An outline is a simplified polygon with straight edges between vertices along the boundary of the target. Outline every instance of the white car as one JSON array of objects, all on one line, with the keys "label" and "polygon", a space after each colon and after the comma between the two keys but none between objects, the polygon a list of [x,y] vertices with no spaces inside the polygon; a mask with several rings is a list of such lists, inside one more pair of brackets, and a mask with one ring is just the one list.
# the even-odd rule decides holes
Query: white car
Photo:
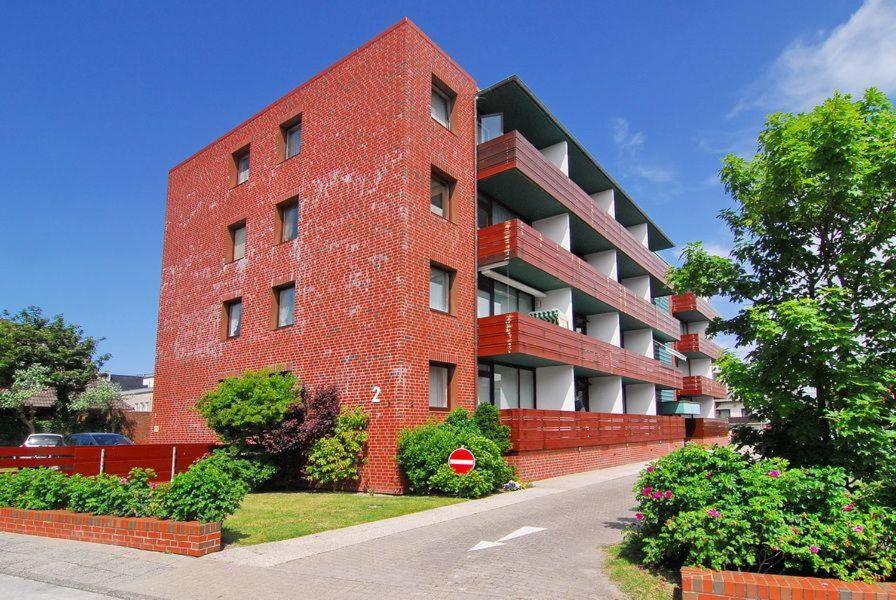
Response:
[{"label": "white car", "polygon": [[21,447],[54,447],[65,446],[63,436],[59,434],[38,433],[36,434],[30,434],[25,440]]}]

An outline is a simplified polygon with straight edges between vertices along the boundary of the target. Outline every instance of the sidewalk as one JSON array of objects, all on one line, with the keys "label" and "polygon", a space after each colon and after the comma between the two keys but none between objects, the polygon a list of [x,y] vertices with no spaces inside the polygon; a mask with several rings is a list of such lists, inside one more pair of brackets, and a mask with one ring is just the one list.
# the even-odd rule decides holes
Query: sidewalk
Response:
[{"label": "sidewalk", "polygon": [[[446,598],[569,597],[616,598],[619,593],[600,574],[601,556],[596,547],[617,541],[630,518],[632,481],[644,464],[635,464],[541,481],[527,489],[366,524],[283,541],[244,547],[234,547],[199,559],[86,543],[0,533],[0,573],[117,598],[149,599],[294,598],[298,595],[317,598]],[[479,540],[496,540],[525,525],[545,530],[484,551],[469,551]],[[572,572],[556,569],[565,562]]]}]

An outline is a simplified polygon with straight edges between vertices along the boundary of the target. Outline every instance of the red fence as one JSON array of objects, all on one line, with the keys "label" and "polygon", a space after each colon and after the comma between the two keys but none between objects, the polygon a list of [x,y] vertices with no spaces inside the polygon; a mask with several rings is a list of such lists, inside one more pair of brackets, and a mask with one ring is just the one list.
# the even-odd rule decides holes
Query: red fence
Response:
[{"label": "red fence", "polygon": [[698,418],[686,419],[686,436],[688,439],[697,438],[712,438],[728,436],[730,427],[727,419]]},{"label": "red fence", "polygon": [[502,422],[510,427],[512,447],[514,451],[525,451],[644,442],[685,440],[685,419],[674,416],[662,416],[525,409],[505,409],[500,411]]},{"label": "red fence", "polygon": [[156,481],[169,481],[174,474],[185,471],[191,464],[214,448],[214,444],[150,444],[144,445],[110,446],[74,446],[27,448],[17,447],[0,447],[0,470],[17,469],[33,467],[48,467],[55,468],[67,474],[94,475],[104,473],[125,477],[131,469],[136,467],[153,469],[157,475]]}]

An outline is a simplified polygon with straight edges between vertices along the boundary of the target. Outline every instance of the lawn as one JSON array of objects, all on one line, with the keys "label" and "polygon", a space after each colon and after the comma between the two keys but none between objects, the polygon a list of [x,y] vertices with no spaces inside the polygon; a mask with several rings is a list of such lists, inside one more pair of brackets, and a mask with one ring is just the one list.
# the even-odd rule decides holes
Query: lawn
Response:
[{"label": "lawn", "polygon": [[605,568],[610,578],[620,589],[625,595],[634,600],[669,600],[681,598],[677,575],[671,571],[647,569],[641,566],[637,558],[633,553],[623,542],[603,549],[607,557]]},{"label": "lawn", "polygon": [[350,493],[316,492],[292,492],[288,493],[259,493],[249,494],[238,511],[223,522],[223,544],[250,545],[286,539],[388,518],[461,502],[460,498],[409,496],[390,496]]}]

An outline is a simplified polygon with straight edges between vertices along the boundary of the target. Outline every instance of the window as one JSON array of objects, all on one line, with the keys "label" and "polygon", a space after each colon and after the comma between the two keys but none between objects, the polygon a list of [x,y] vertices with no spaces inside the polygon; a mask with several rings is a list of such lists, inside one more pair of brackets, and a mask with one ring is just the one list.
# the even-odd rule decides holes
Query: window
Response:
[{"label": "window", "polygon": [[234,156],[234,160],[236,168],[236,185],[240,185],[249,179],[250,171],[250,153],[248,148],[235,154]]},{"label": "window", "polygon": [[503,114],[499,113],[482,115],[477,119],[477,127],[478,143],[482,143],[503,135]]},{"label": "window", "polygon": [[231,260],[234,261],[244,258],[246,253],[246,226],[245,222],[241,222],[230,226],[231,254]]},{"label": "window", "polygon": [[531,369],[513,367],[501,365],[494,365],[494,375],[493,379],[494,393],[494,402],[499,409],[516,408],[535,408],[535,371]]},{"label": "window", "polygon": [[301,150],[302,138],[302,128],[301,115],[281,126],[281,131],[283,136],[284,146],[284,159],[288,159],[298,154]]},{"label": "window", "polygon": [[432,212],[447,219],[450,215],[450,198],[453,185],[435,173],[431,175],[431,201],[430,208]]},{"label": "window", "polygon": [[729,409],[717,409],[716,412],[716,418],[725,419],[729,419],[731,416],[731,410]]},{"label": "window", "polygon": [[529,313],[534,310],[534,296],[503,283],[495,281],[480,274],[478,279],[477,296],[477,317],[484,317],[514,312]]},{"label": "window", "polygon": [[241,328],[242,306],[241,298],[225,303],[225,333],[227,338],[234,338],[240,335]]},{"label": "window", "polygon": [[430,308],[442,312],[450,313],[450,290],[452,274],[444,269],[431,265],[430,268]]},{"label": "window", "polygon": [[289,284],[275,289],[276,305],[277,312],[276,323],[277,328],[289,326],[294,324],[295,284]]},{"label": "window", "polygon": [[451,383],[453,367],[450,365],[435,363],[430,363],[429,368],[429,407],[437,409],[448,409],[450,405],[451,389]]},{"label": "window", "polygon": [[492,369],[490,364],[482,363],[477,364],[477,404],[488,404],[493,403],[492,394]]},{"label": "window", "polygon": [[278,211],[280,223],[280,234],[279,241],[283,242],[295,239],[298,235],[298,225],[299,211],[298,200],[293,200],[283,203],[278,207]]},{"label": "window", "polygon": [[483,194],[479,194],[477,205],[477,226],[480,228],[514,219],[519,219],[525,221],[518,214],[496,201]]},{"label": "window", "polygon": [[451,116],[455,95],[451,92],[449,88],[434,78],[433,79],[431,94],[431,117],[449,129],[451,126]]}]

